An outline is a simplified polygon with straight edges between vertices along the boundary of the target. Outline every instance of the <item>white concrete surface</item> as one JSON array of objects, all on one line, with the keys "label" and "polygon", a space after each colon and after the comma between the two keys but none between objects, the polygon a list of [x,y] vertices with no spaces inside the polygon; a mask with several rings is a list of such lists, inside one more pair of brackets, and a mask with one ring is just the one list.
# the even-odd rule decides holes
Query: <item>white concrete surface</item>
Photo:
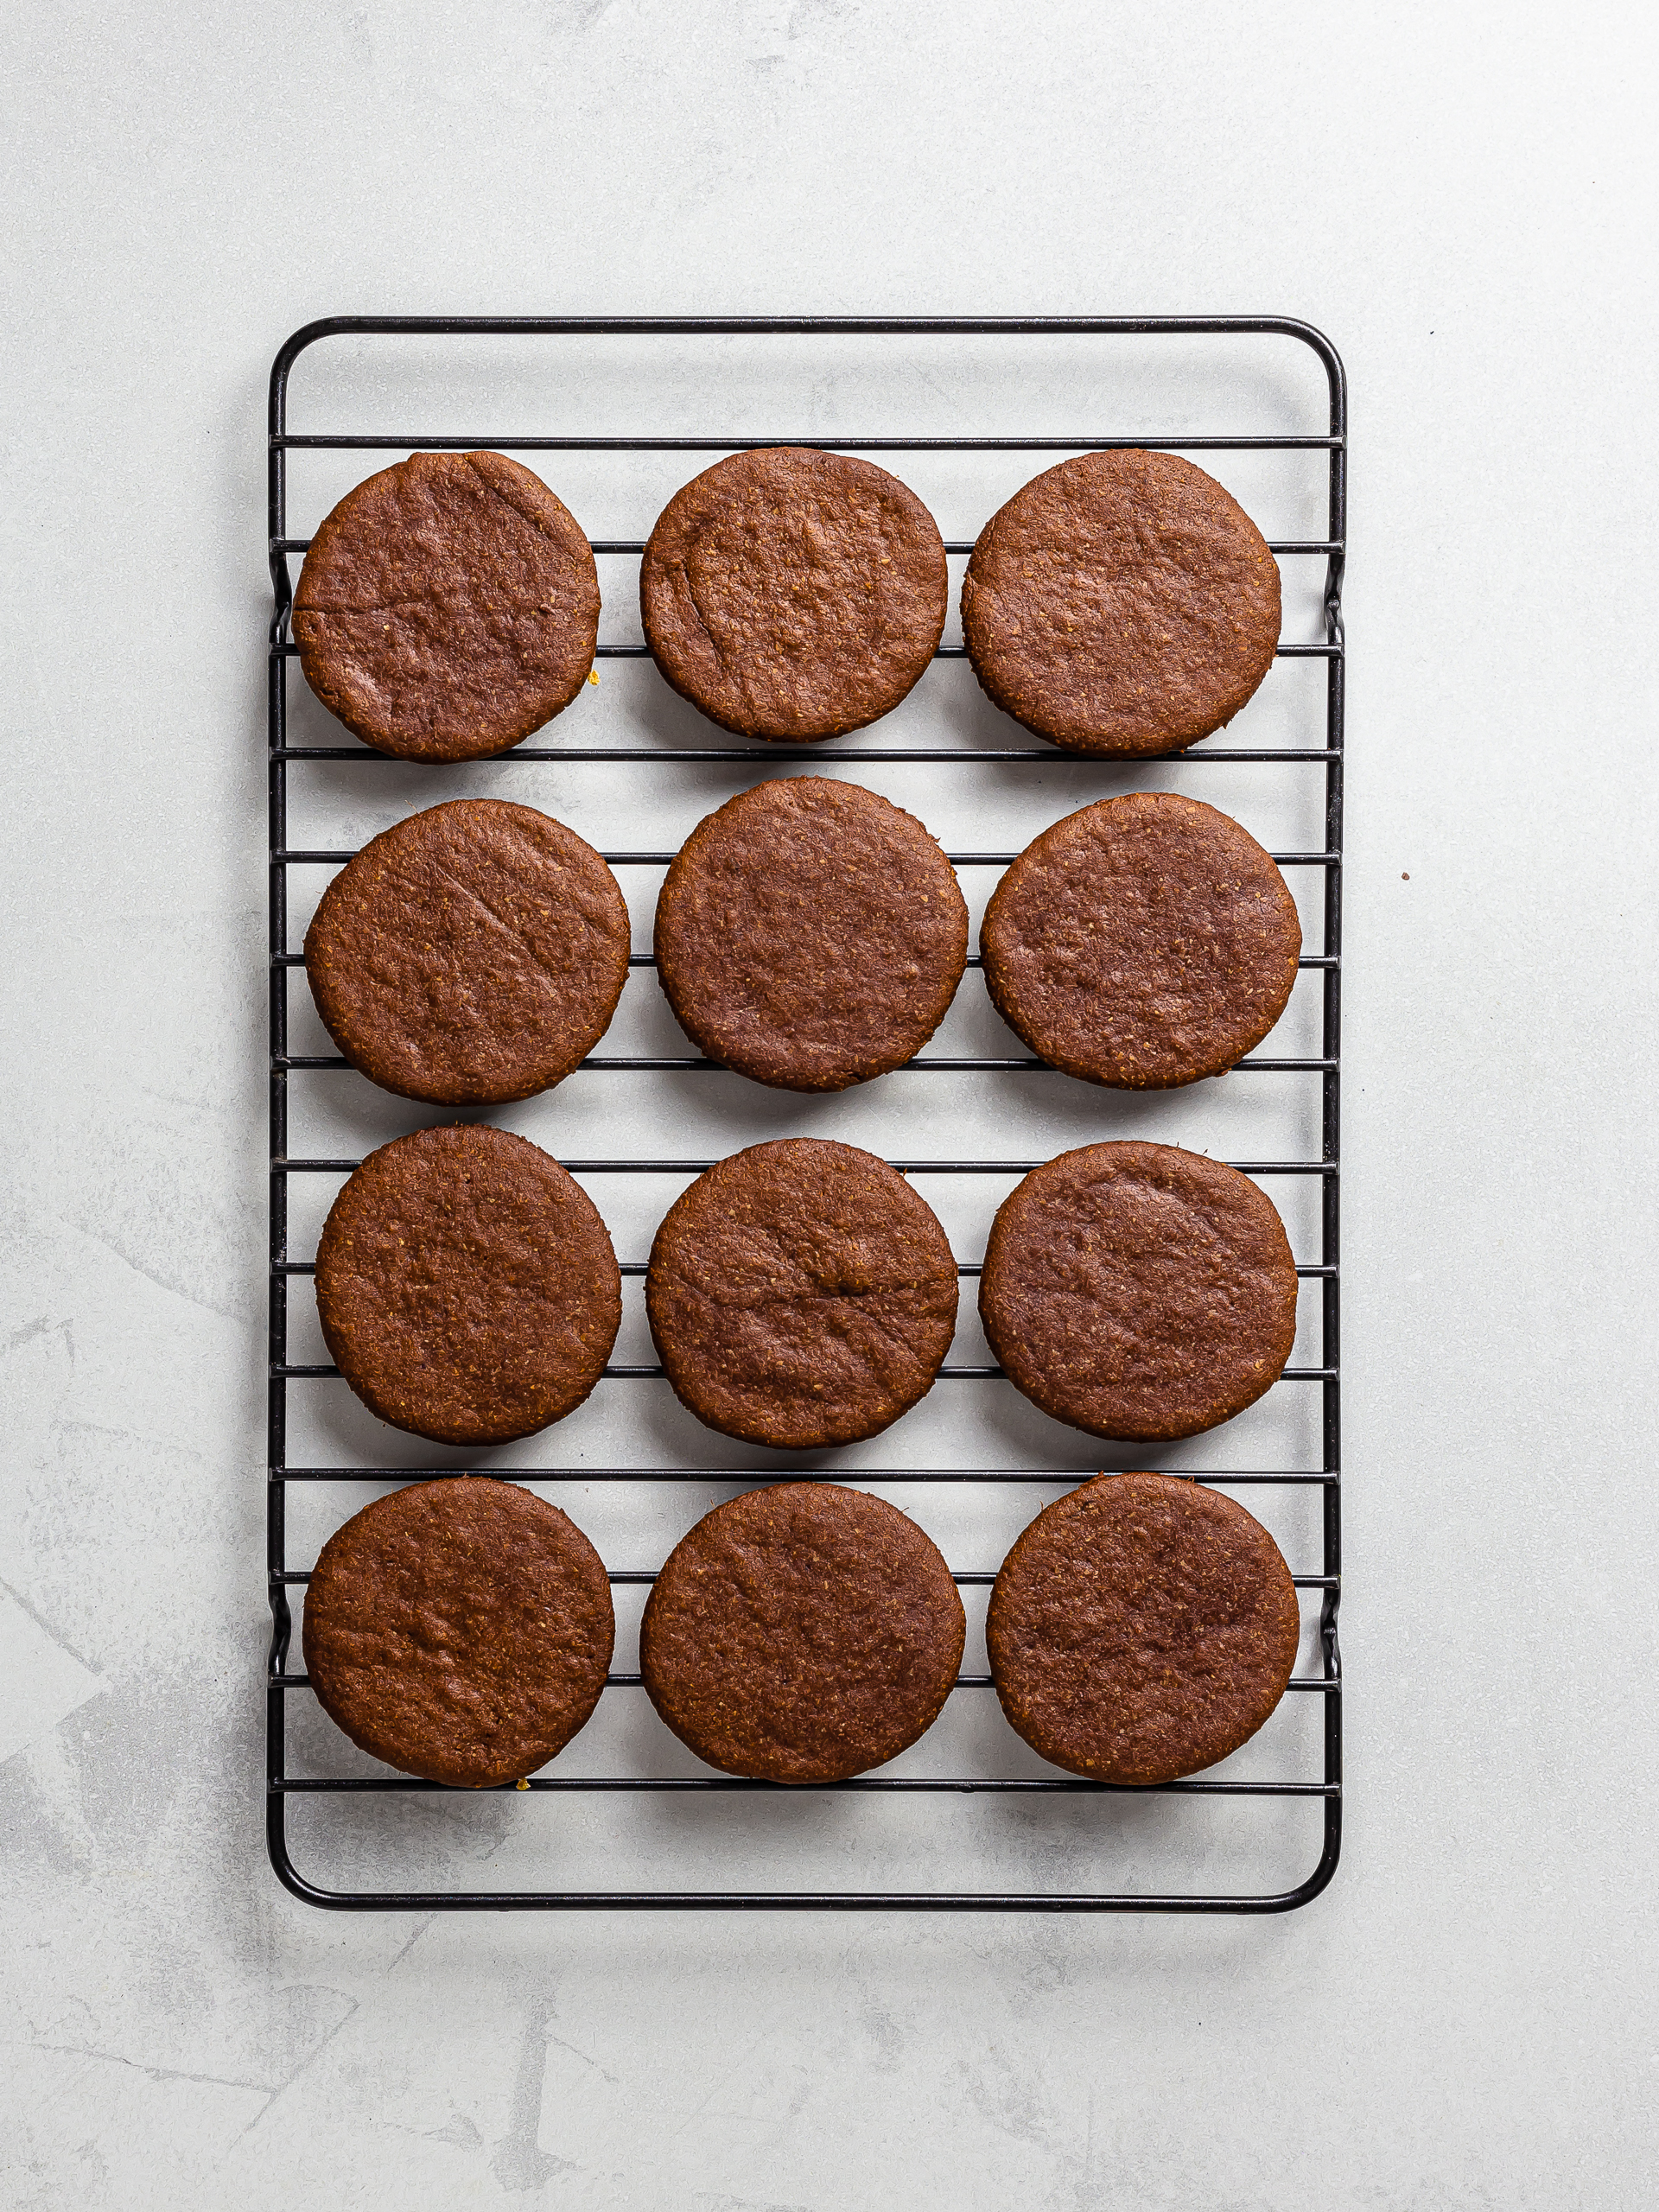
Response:
[{"label": "white concrete surface", "polygon": [[[1655,919],[1651,30],[1636,8],[1154,7],[857,0],[12,9],[5,52],[5,1472],[0,1486],[0,2197],[9,2207],[1228,2208],[1228,2212],[1598,2212],[1651,2196],[1655,2068],[1651,1563]],[[1336,1885],[1283,1922],[344,1918],[307,1912],[276,1885],[261,1835],[264,378],[288,330],[329,311],[1285,312],[1308,317],[1343,349],[1354,386],[1347,1223],[1350,1802]]]}]

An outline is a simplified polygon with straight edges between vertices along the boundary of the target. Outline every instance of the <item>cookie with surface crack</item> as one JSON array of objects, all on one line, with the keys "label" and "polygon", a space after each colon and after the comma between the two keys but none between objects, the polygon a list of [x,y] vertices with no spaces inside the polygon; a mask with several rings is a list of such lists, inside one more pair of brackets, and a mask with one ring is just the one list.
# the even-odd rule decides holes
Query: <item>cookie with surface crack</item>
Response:
[{"label": "cookie with surface crack", "polygon": [[669,868],[656,906],[655,949],[659,980],[678,1020],[701,1050],[724,1065],[765,1084],[803,1091],[840,1090],[905,1064],[923,1047],[943,1018],[965,969],[968,915],[951,865],[919,820],[871,791],[822,776],[777,778],[735,797],[698,824]]},{"label": "cookie with surface crack", "polygon": [[321,1018],[345,1057],[372,1081],[405,1097],[455,1105],[521,1100],[560,1082],[593,1048],[610,1022],[628,972],[630,935],[626,903],[607,865],[582,838],[548,816],[524,806],[495,800],[455,800],[405,819],[372,840],[327,886],[304,939],[306,970]]},{"label": "cookie with surface crack", "polygon": [[844,1779],[899,1756],[933,1723],[955,1683],[965,1639],[964,1611],[948,1566],[926,1534],[886,1501],[830,1484],[790,1483],[749,1492],[715,1509],[682,1539],[657,1578],[641,1619],[639,1665],[646,1690],[664,1722],[702,1759],[728,1773],[795,1785]]},{"label": "cookie with surface crack", "polygon": [[302,668],[313,691],[363,742],[398,758],[450,763],[499,753],[527,738],[572,702],[594,664],[600,601],[596,566],[585,534],[563,505],[533,472],[499,453],[418,453],[358,485],[327,517],[309,545],[295,594],[291,623]]},{"label": "cookie with surface crack", "polygon": [[325,1543],[306,1591],[302,1637],[305,1663],[320,1704],[354,1744],[402,1771],[453,1785],[483,1789],[524,1777],[549,1761],[590,1718],[603,1687],[613,1645],[613,1614],[607,1572],[594,1547],[563,1512],[532,1493],[502,1481],[471,1477],[408,1485],[357,1512]]},{"label": "cookie with surface crack", "polygon": [[1140,792],[1098,802],[1058,822],[1029,844],[1000,880],[986,910],[980,938],[987,988],[1001,1015],[1037,1054],[1069,1074],[1107,1086],[1137,1089],[1179,1086],[1229,1070],[1262,1039],[1281,1015],[1296,978],[1302,936],[1296,906],[1272,857],[1236,823],[1211,806],[1173,793]]},{"label": "cookie with surface crack", "polygon": [[392,1141],[365,1159],[334,1199],[318,1245],[315,1280],[318,1316],[329,1351],[358,1397],[390,1425],[442,1443],[474,1446],[523,1438],[574,1411],[598,1383],[620,1324],[620,1276],[608,1234],[593,1203],[564,1168],[528,1140],[485,1125],[429,1128]]},{"label": "cookie with surface crack", "polygon": [[979,534],[960,596],[964,643],[982,688],[1007,713],[1064,748],[1093,755],[1137,755],[1182,749],[1231,721],[1272,667],[1281,626],[1281,582],[1274,558],[1261,532],[1224,488],[1202,469],[1173,454],[1127,450],[1078,454],[1038,475],[1002,507]]},{"label": "cookie with surface crack", "polygon": [[946,617],[948,582],[944,549],[935,522],[917,496],[886,470],[851,455],[788,447],[741,452],[716,463],[677,493],[654,525],[639,569],[645,639],[669,684],[717,723],[742,736],[797,741],[822,740],[868,724],[897,706],[920,677],[937,649]]},{"label": "cookie with surface crack", "polygon": [[1008,1722],[1042,1757],[1072,1772],[1105,1782],[1142,1786],[1176,1780],[1224,1759],[1260,1729],[1280,1702],[1297,1657],[1300,1617],[1295,1586],[1271,1534],[1243,1508],[1224,1494],[1160,1473],[1124,1473],[1091,1479],[1042,1511],[1014,1544],[995,1580],[987,1615],[987,1644],[995,1685]]},{"label": "cookie with surface crack", "polygon": [[1017,1389],[1052,1417],[1097,1435],[1120,1440],[1172,1440],[1195,1434],[1231,1419],[1276,1382],[1293,1350],[1297,1317],[1297,1272],[1280,1215],[1258,1185],[1227,1164],[1175,1147],[1137,1141],[1090,1145],[1063,1154],[1028,1173],[999,1207],[988,1243],[978,1299],[988,1341]]},{"label": "cookie with surface crack", "polygon": [[929,1391],[952,1339],[957,1309],[957,1270],[943,1229],[925,1201],[886,1162],[856,1147],[820,1139],[765,1142],[715,1164],[680,1196],[658,1230],[646,1274],[647,1319],[668,1378],[680,1400],[709,1427],[745,1440],[795,1451],[849,1443],[881,1432]]}]

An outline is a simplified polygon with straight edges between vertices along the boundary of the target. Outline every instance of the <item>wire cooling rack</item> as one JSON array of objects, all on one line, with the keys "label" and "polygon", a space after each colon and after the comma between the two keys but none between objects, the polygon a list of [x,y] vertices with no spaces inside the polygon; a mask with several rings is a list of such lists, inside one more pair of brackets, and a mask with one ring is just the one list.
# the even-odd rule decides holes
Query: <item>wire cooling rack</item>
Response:
[{"label": "wire cooling rack", "polygon": [[[1257,1913],[1292,1910],[1319,1894],[1338,1866],[1341,1815],[1341,1682],[1337,1628],[1340,1561],[1340,1388],[1338,1369],[1338,1173],[1344,651],[1340,595],[1345,540],[1346,382],[1336,349],[1312,326],[1284,318],[866,320],[815,318],[696,320],[339,317],[308,324],[289,339],[272,364],[269,429],[270,564],[275,597],[269,660],[270,1210],[268,1581],[272,1624],[267,1694],[267,1836],[275,1872],[305,1903],[342,1910],[767,1909]],[[290,1772],[289,1702],[308,1693],[308,1677],[289,1669],[291,1589],[309,1578],[288,1562],[287,1510],[290,1485],[449,1476],[455,1467],[288,1465],[289,1385],[336,1377],[337,1369],[289,1359],[289,1280],[313,1273],[311,1260],[289,1256],[289,1179],[349,1173],[356,1159],[293,1157],[289,1146],[289,1075],[346,1065],[339,1057],[289,1052],[288,976],[303,959],[289,944],[289,870],[346,861],[349,849],[289,847],[289,764],[308,760],[382,761],[365,747],[288,742],[292,568],[309,541],[287,534],[288,456],[299,449],[402,453],[417,449],[711,455],[779,443],[872,453],[996,453],[1039,455],[1124,447],[1217,453],[1310,448],[1328,467],[1328,535],[1274,543],[1274,555],[1323,561],[1322,639],[1278,651],[1325,663],[1323,746],[1295,747],[1203,747],[1160,759],[1251,765],[1322,763],[1325,832],[1320,849],[1275,854],[1281,867],[1315,871],[1323,882],[1323,938],[1300,965],[1318,971],[1322,1005],[1317,1056],[1251,1055],[1242,1070],[1318,1075],[1320,1094],[1319,1157],[1233,1161],[1251,1176],[1317,1178],[1319,1256],[1297,1270],[1319,1286],[1319,1363],[1287,1368],[1279,1388],[1315,1387],[1321,1400],[1319,1468],[1205,1469],[1198,1478],[1223,1486],[1306,1485],[1318,1491],[1322,1548],[1318,1572],[1296,1574],[1299,1588],[1319,1592],[1318,1671],[1293,1679],[1291,1691],[1323,1700],[1322,1770],[1298,1780],[1196,1778],[1134,1793],[1065,1776],[868,1777],[831,1786],[833,1795],[873,1797],[951,1793],[1039,1797],[1172,1796],[1318,1799],[1324,1811],[1318,1861],[1295,1886],[1257,1893],[861,1890],[323,1888],[300,1872],[289,1854],[288,1807],[296,1796],[426,1793],[441,1786],[390,1774],[339,1777]],[[1132,341],[1147,337],[1290,339],[1313,350],[1329,385],[1329,431],[1315,435],[1135,435],[1133,428],[1062,435],[800,435],[789,423],[702,435],[559,435],[505,431],[293,434],[286,428],[289,374],[302,353],[323,341],[391,337],[549,340],[783,338],[798,346],[890,335]],[[750,745],[581,747],[524,744],[502,760],[572,764],[739,762],[774,772],[784,748]],[[1058,765],[1086,760],[1033,742],[998,747],[812,746],[790,764],[963,761]],[[654,1792],[778,1796],[777,1786],[713,1776],[634,1774],[585,1777],[554,1773],[518,1785],[533,1794]],[[754,1481],[755,1468],[583,1466],[489,1466],[494,1476],[544,1480],[567,1471],[586,1483]],[[1072,1484],[1077,1470],[952,1466],[850,1470],[853,1479],[966,1484]],[[1021,1175],[1038,1160],[921,1157],[893,1160],[908,1175]],[[574,1173],[686,1176],[712,1164],[708,1159],[566,1158]],[[1032,1058],[929,1053],[911,1065],[918,1071],[1010,1072],[1042,1068]],[[585,1068],[641,1072],[711,1067],[696,1055],[629,1056],[598,1052]],[[996,1379],[997,1367],[954,1363],[941,1381]],[[608,851],[612,864],[668,862],[671,851]],[[952,852],[957,864],[1007,865],[1012,851]],[[637,539],[594,539],[595,554],[638,555]],[[600,644],[601,659],[645,658],[644,645]],[[608,1377],[658,1377],[653,1363],[613,1363]],[[650,1569],[613,1570],[613,1585],[650,1584]],[[957,1572],[961,1586],[990,1585],[993,1570]],[[988,1675],[963,1674],[962,1693],[988,1689]],[[638,1674],[612,1673],[607,1689],[637,1688]],[[962,645],[941,645],[938,658],[963,658]]]}]

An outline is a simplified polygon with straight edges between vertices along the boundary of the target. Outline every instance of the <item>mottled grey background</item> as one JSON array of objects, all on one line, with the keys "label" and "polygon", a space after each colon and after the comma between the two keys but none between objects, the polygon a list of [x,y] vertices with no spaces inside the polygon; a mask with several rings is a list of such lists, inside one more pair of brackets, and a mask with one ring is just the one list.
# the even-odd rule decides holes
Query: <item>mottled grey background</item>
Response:
[{"label": "mottled grey background", "polygon": [[[4,1218],[0,1222],[0,2191],[17,2207],[548,2205],[836,2212],[849,2205],[1573,2212],[1643,2200],[1652,2151],[1652,135],[1638,88],[1652,60],[1636,9],[589,1],[8,10]],[[1347,1179],[1351,1810],[1335,1886],[1286,1922],[434,1919],[319,1916],[277,1889],[260,1834],[264,378],[286,332],[328,311],[1128,313],[1281,310],[1321,323],[1342,346],[1355,386]]]}]

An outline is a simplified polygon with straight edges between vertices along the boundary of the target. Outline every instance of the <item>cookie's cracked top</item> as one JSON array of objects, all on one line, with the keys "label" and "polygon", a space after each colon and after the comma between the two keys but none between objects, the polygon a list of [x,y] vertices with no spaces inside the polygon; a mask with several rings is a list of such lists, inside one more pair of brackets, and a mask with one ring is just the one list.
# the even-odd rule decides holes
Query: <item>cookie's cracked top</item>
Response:
[{"label": "cookie's cracked top", "polygon": [[1296,906],[1272,857],[1237,823],[1210,805],[1173,793],[1138,792],[1098,802],[1057,823],[1032,842],[1003,875],[988,905],[980,936],[987,988],[998,1010],[1035,1052],[1068,1074],[1111,1087],[1173,1088],[1227,1071],[1261,1041],[1283,1013],[1296,978],[1302,936]]},{"label": "cookie's cracked top", "polygon": [[406,818],[370,841],[327,887],[305,937],[305,967],[320,1015],[346,1059],[373,1081],[402,1096],[455,1106],[527,1098],[563,1080],[594,1047],[611,1020],[628,972],[629,918],[622,893],[604,859],[573,831],[540,811],[506,801],[455,800]]},{"label": "cookie's cracked top", "polygon": [[676,690],[723,728],[748,737],[799,741],[825,739],[869,723],[898,705],[921,676],[938,646],[946,615],[948,581],[944,549],[935,522],[918,497],[890,473],[852,455],[779,447],[740,453],[716,463],[675,493],[652,530],[639,570],[645,637],[661,673]]},{"label": "cookie's cracked top", "polygon": [[1280,572],[1262,533],[1224,487],[1200,468],[1174,454],[1122,450],[1085,454],[1061,462],[1027,484],[983,528],[970,559],[961,591],[963,639],[980,683],[995,703],[1033,731],[1069,750],[1100,755],[1140,755],[1183,748],[1224,725],[1247,702],[1272,666],[1281,621]]},{"label": "cookie's cracked top", "polygon": [[641,1622],[640,1666],[646,1689],[663,1719],[702,1759],[728,1773],[799,1785],[842,1779],[893,1758],[923,1734],[941,1711],[956,1680],[965,1638],[964,1611],[945,1561],[927,1535],[892,1504],[866,1493],[829,1484],[790,1483],[749,1492],[713,1510],[680,1541],[656,1580]]},{"label": "cookie's cracked top", "polygon": [[1020,1391],[1051,1416],[1096,1435],[1120,1440],[1173,1440],[1197,1433],[1236,1416],[1277,1381],[1295,1341],[1298,1280],[1285,1229],[1272,1202],[1251,1179],[1226,1164],[1177,1147],[1135,1141],[1090,1145],[1061,1154],[1029,1173],[999,1207],[988,1243],[978,1300],[991,1349]]},{"label": "cookie's cracked top", "polygon": [[745,1440],[798,1451],[851,1442],[881,1432],[929,1391],[955,1332],[958,1292],[956,1264],[943,1229],[927,1203],[885,1161],[855,1147],[813,1138],[760,1143],[716,1164],[688,1188],[666,1215],[654,1241],[646,1278],[647,1319],[668,1378],[681,1401],[709,1427]]},{"label": "cookie's cracked top", "polygon": [[327,1344],[347,1382],[374,1414],[395,1427],[442,1443],[474,1446],[526,1436],[574,1411],[597,1384],[620,1324],[620,1275],[607,1232],[591,1200],[564,1168],[527,1139],[486,1126],[432,1127],[390,1141],[363,1160],[334,1199],[318,1245],[315,1281],[318,1316]]},{"label": "cookie's cracked top", "polygon": [[315,695],[364,742],[391,755],[431,762],[454,762],[499,753],[522,741],[572,702],[593,665],[601,602],[595,563],[585,534],[562,502],[533,472],[498,453],[417,454],[355,486],[320,525],[306,556],[294,599],[292,628],[302,670]]},{"label": "cookie's cracked top", "polygon": [[1217,1763],[1255,1733],[1276,1707],[1295,1663],[1300,1611],[1294,1582],[1271,1534],[1232,1498],[1190,1481],[1155,1473],[1128,1473],[1092,1479],[1043,1510],[1015,1543],[998,1575],[987,1612],[987,1645],[995,1684],[1009,1724],[1044,1757],[1072,1772],[1114,1783],[1144,1785],[1174,1780]]},{"label": "cookie's cracked top", "polygon": [[677,1017],[704,1053],[763,1084],[804,1091],[840,1090],[905,1064],[928,1041],[950,1005],[965,968],[968,914],[952,867],[916,817],[862,786],[817,776],[776,778],[737,796],[697,825],[667,872],[656,908],[655,949],[659,979]]},{"label": "cookie's cracked top", "polygon": [[359,1747],[404,1771],[456,1786],[488,1787],[524,1777],[545,1763],[587,1722],[602,1690],[613,1643],[613,1614],[606,1569],[589,1541],[561,1510],[532,1493],[499,1480],[469,1477],[407,1485],[358,1512],[325,1543],[306,1591],[302,1645],[313,1687],[325,1710]]}]

